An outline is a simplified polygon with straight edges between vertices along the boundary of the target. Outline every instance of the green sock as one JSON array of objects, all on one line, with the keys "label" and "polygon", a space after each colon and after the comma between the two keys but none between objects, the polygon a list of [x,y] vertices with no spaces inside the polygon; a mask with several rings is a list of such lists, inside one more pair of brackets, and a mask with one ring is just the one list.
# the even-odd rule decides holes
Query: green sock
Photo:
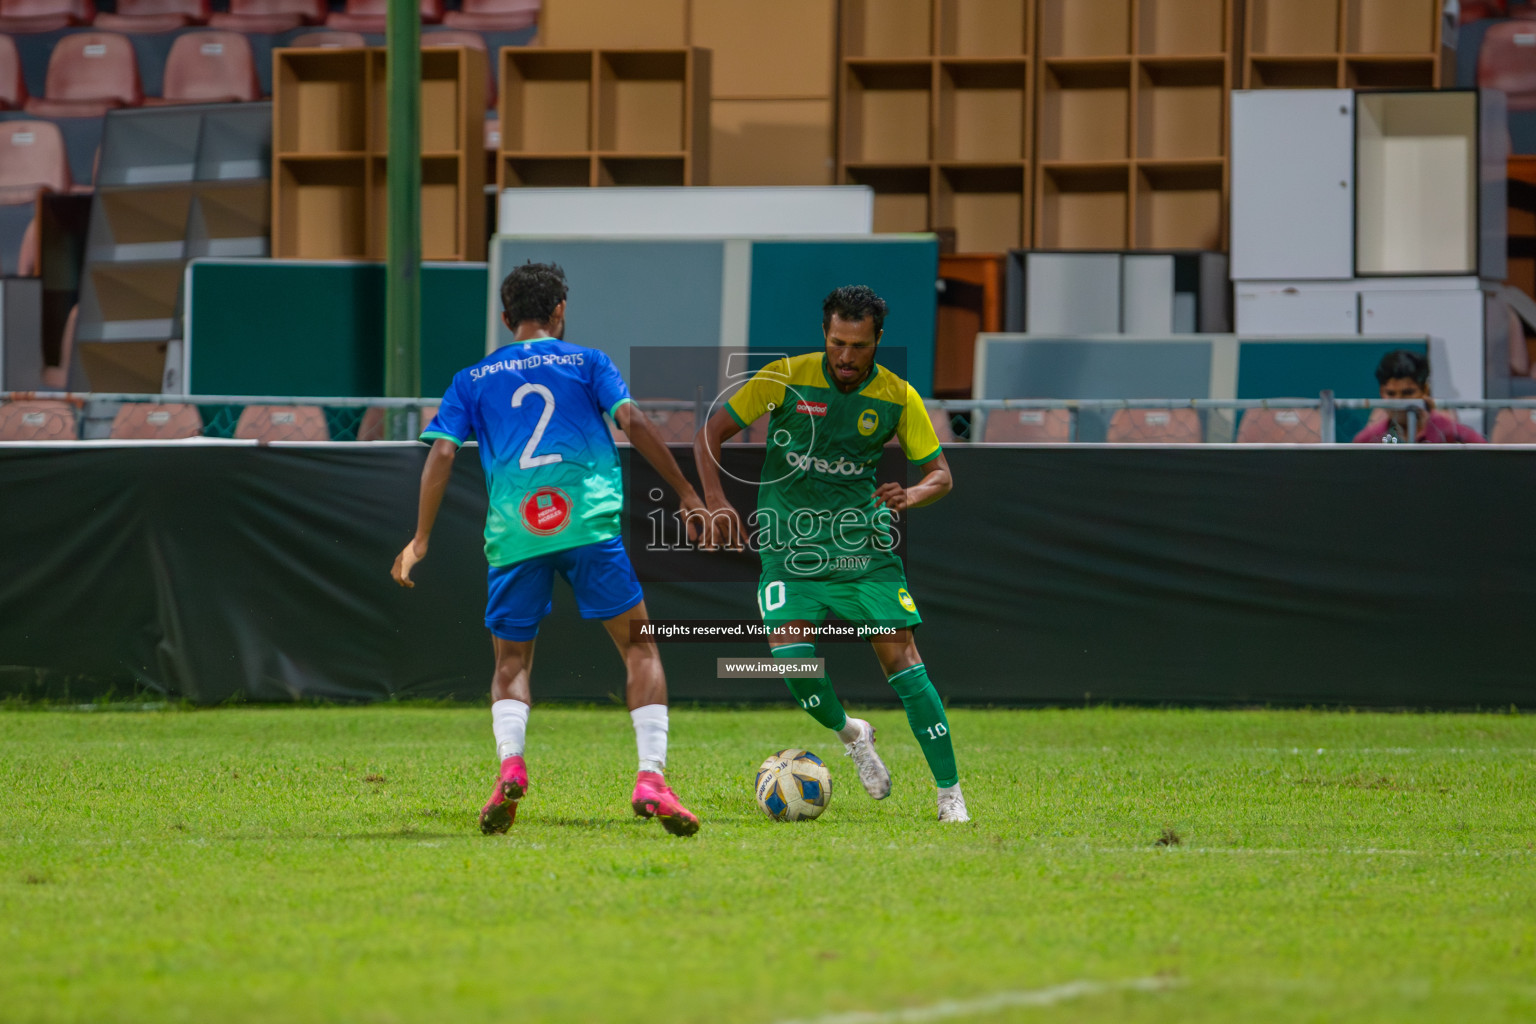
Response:
[{"label": "green sock", "polygon": [[[820,723],[829,729],[840,730],[847,724],[847,716],[828,678],[824,676],[820,679],[786,678],[786,684],[801,707]],[[771,648],[772,656],[776,658],[812,658],[815,653],[814,645],[809,643],[797,643]]]},{"label": "green sock", "polygon": [[958,781],[958,773],[947,719],[943,705],[926,672],[925,666],[920,663],[891,676],[888,680],[900,698],[905,708],[910,727],[921,747],[937,785],[941,787],[954,786]]}]

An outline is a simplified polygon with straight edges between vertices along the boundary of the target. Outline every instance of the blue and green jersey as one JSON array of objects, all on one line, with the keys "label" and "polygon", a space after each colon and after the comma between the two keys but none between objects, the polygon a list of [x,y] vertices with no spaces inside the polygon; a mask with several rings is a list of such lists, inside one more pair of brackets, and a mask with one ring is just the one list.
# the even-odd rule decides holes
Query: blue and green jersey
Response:
[{"label": "blue and green jersey", "polygon": [[443,438],[459,446],[472,438],[477,440],[489,497],[484,550],[491,566],[506,566],[538,556],[621,536],[622,474],[618,453],[603,417],[631,399],[623,378],[606,353],[548,338],[505,346],[455,375],[434,418],[420,438],[428,442]]}]

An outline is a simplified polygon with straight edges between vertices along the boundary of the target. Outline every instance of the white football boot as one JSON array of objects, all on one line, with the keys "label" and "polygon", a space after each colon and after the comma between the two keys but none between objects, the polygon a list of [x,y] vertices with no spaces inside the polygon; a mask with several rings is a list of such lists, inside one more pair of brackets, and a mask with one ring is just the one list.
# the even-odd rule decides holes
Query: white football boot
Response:
[{"label": "white football boot", "polygon": [[955,786],[939,790],[937,799],[938,821],[943,822],[952,822],[961,823],[970,821],[963,795],[958,782]]},{"label": "white football boot", "polygon": [[869,796],[877,800],[885,799],[889,794],[891,787],[890,773],[875,749],[875,728],[867,721],[849,718],[849,722],[860,727],[860,737],[845,745],[845,754],[852,758],[858,770],[860,780]]}]

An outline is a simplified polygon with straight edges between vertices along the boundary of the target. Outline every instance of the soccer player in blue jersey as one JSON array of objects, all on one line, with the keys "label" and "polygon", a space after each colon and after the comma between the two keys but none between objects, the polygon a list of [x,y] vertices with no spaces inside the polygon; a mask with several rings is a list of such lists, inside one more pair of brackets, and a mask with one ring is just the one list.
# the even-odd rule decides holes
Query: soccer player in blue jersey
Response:
[{"label": "soccer player in blue jersey", "polygon": [[420,437],[432,445],[422,473],[416,534],[395,559],[392,574],[398,584],[411,588],[410,571],[427,554],[428,541],[459,446],[476,438],[489,494],[484,546],[489,566],[489,594],[485,620],[494,644],[492,724],[501,766],[494,792],[479,816],[485,834],[506,833],[529,786],[523,748],[531,702],[530,669],[540,621],[552,611],[552,582],[556,572],[571,584],[582,618],[602,620],[627,668],[627,699],[637,739],[639,770],[630,805],[637,815],[658,818],[669,833],[684,836],[698,832],[700,819],[681,804],[664,779],[668,725],[666,683],[656,644],[632,640],[631,622],[647,620],[642,590],[621,541],[622,475],[617,451],[602,415],[607,412],[679,497],[683,513],[702,513],[705,508],[653,425],[634,404],[620,373],[605,353],[562,341],[568,283],[557,265],[528,263],[515,269],[502,284],[503,319],[514,341],[455,375],[434,419]]}]

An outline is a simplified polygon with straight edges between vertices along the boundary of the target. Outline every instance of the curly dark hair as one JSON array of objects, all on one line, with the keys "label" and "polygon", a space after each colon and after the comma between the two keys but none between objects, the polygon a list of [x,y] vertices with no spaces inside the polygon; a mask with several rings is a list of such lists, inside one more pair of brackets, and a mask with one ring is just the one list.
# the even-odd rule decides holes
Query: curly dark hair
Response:
[{"label": "curly dark hair", "polygon": [[558,305],[566,299],[569,290],[563,269],[555,263],[541,264],[529,261],[509,273],[502,283],[500,293],[505,312],[512,325],[528,320],[543,324],[551,320]]},{"label": "curly dark hair", "polygon": [[1428,361],[1420,354],[1407,350],[1395,350],[1384,355],[1374,372],[1379,384],[1384,385],[1391,379],[1411,379],[1422,388],[1427,385],[1430,371]]},{"label": "curly dark hair", "polygon": [[879,337],[883,329],[883,323],[888,311],[887,303],[870,288],[863,285],[851,285],[837,288],[826,297],[823,304],[823,325],[824,331],[830,328],[831,319],[835,315],[846,321],[857,322],[872,318],[875,337]]}]

